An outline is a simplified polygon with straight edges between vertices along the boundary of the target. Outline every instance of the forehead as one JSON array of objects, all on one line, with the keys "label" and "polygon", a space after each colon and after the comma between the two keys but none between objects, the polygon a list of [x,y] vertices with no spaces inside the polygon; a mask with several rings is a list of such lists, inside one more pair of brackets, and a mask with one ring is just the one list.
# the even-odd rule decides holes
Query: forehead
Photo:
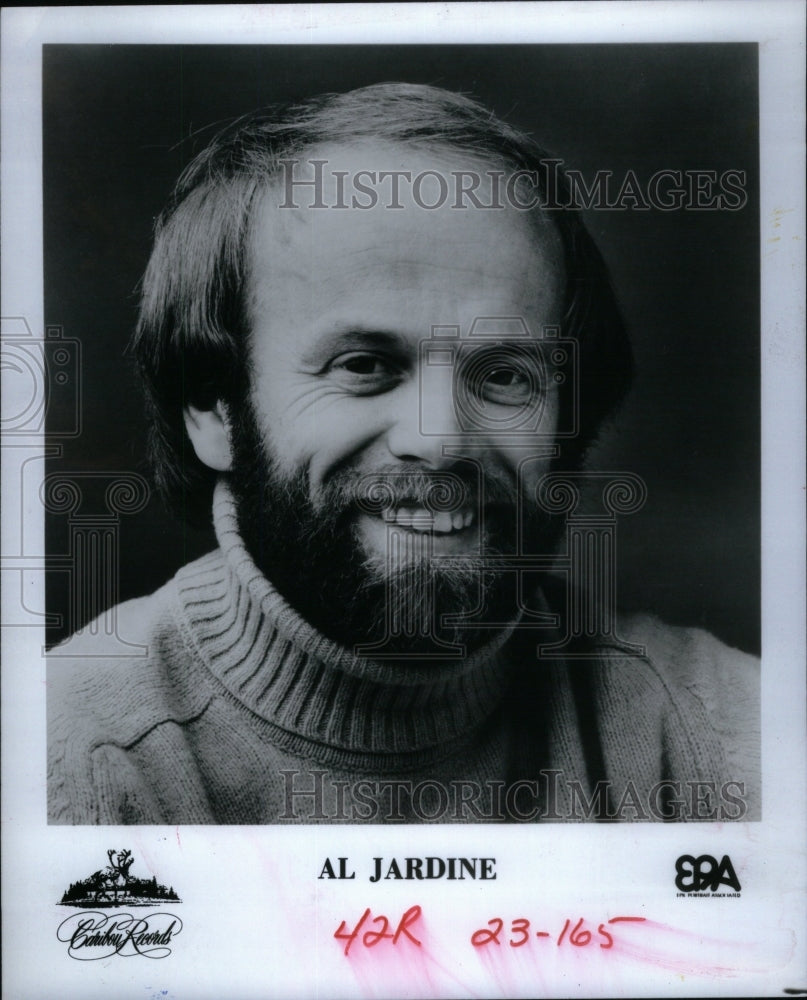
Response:
[{"label": "forehead", "polygon": [[[272,326],[271,316],[295,311],[305,329],[332,320],[390,327],[390,321],[420,336],[435,324],[469,325],[476,316],[521,314],[530,326],[559,321],[563,276],[561,241],[552,222],[512,207],[480,209],[467,198],[457,207],[458,172],[481,178],[476,197],[484,204],[491,204],[491,164],[459,153],[369,142],[349,147],[323,146],[302,156],[294,167],[293,180],[317,180],[318,187],[295,184],[291,199],[286,177],[273,184],[261,197],[251,223],[248,287],[248,302],[253,324]],[[403,171],[395,194],[391,174]],[[327,161],[317,169],[312,160]],[[298,207],[280,207],[294,201]],[[411,182],[420,175],[420,186]]]}]

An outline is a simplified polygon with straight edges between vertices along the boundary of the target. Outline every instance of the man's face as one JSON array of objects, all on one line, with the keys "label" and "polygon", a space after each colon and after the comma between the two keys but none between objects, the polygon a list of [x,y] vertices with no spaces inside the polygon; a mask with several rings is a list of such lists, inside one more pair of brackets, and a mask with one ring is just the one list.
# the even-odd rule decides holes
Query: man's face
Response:
[{"label": "man's face", "polygon": [[[403,208],[312,209],[305,188],[294,192],[299,208],[277,208],[283,195],[269,191],[254,220],[248,281],[250,403],[236,435],[233,483],[241,500],[242,528],[262,552],[255,557],[281,590],[289,567],[275,566],[285,546],[303,578],[296,604],[317,584],[327,564],[346,559],[354,567],[341,578],[345,605],[355,598],[355,588],[368,578],[379,584],[423,560],[467,576],[489,550],[513,549],[521,495],[521,516],[530,519],[536,484],[550,463],[548,444],[557,422],[556,388],[534,339],[561,319],[562,275],[560,242],[550,223],[539,230],[515,209],[442,208],[427,210],[414,203],[405,186],[399,195]],[[337,202],[332,171],[440,170],[448,177],[455,165],[449,155],[371,144],[353,150],[330,146],[310,156],[329,160],[324,176],[324,202]],[[341,621],[338,567],[329,565],[331,615]],[[440,505],[439,482],[454,490],[457,500]],[[524,413],[533,415],[534,438],[523,435]],[[315,538],[322,557],[300,551]],[[382,503],[366,502],[385,489]],[[292,537],[277,540],[279,528]],[[277,521],[282,506],[287,524]]]}]

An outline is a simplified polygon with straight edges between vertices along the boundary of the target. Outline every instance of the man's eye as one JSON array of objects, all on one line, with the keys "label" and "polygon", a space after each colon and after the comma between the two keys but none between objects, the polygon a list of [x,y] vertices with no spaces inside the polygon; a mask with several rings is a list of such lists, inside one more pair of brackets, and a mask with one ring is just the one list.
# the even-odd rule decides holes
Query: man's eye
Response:
[{"label": "man's eye", "polygon": [[528,384],[529,380],[525,372],[509,367],[501,367],[492,370],[488,375],[486,381],[494,385],[504,387],[513,387],[527,383]]},{"label": "man's eye", "polygon": [[534,374],[517,365],[498,365],[478,374],[474,387],[477,395],[482,399],[505,405],[522,405],[535,396],[538,391],[538,381]]},{"label": "man's eye", "polygon": [[380,358],[370,355],[353,355],[347,357],[336,363],[333,367],[343,369],[354,374],[363,375],[378,375],[386,370],[384,364]]},{"label": "man's eye", "polygon": [[382,355],[365,352],[351,352],[339,356],[331,361],[326,370],[328,375],[346,387],[357,391],[372,392],[381,392],[397,383],[401,376],[400,368],[393,360]]}]

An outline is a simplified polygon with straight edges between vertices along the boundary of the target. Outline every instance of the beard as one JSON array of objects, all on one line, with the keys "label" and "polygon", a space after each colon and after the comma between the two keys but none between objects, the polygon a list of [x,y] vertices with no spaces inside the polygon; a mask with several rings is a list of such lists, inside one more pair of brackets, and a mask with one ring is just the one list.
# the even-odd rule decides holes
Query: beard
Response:
[{"label": "beard", "polygon": [[[231,424],[232,464],[230,479],[241,537],[254,562],[287,602],[315,629],[356,654],[382,660],[455,659],[482,645],[519,617],[518,574],[489,568],[487,557],[516,553],[519,500],[517,484],[501,470],[486,470],[481,485],[478,463],[455,461],[449,472],[432,472],[401,462],[368,470],[346,465],[335,468],[321,486],[312,491],[307,469],[285,475],[261,434],[251,402],[248,398]],[[474,553],[448,557],[433,554],[433,532],[410,530],[395,525],[393,515],[383,513],[404,505],[435,511],[469,508],[476,512],[479,537]],[[531,504],[529,516],[522,516],[521,552],[551,554],[563,528],[562,519],[540,512]],[[384,555],[368,551],[359,528],[362,513],[387,520],[387,546]]]}]

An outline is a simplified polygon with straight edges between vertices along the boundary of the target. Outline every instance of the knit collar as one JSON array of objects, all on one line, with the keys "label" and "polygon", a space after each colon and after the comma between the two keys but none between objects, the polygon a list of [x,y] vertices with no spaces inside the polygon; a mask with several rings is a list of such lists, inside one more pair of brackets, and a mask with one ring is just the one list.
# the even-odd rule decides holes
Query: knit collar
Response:
[{"label": "knit collar", "polygon": [[509,663],[503,649],[515,626],[499,631],[491,641],[464,659],[399,664],[377,662],[357,655],[323,636],[297,614],[256,567],[238,532],[234,499],[224,478],[216,486],[213,509],[214,523],[220,549],[181,570],[176,579],[181,621],[199,656],[229,693],[261,718],[305,740],[341,750],[377,754],[405,753],[438,747],[463,736],[490,716],[501,700],[509,675]]}]

